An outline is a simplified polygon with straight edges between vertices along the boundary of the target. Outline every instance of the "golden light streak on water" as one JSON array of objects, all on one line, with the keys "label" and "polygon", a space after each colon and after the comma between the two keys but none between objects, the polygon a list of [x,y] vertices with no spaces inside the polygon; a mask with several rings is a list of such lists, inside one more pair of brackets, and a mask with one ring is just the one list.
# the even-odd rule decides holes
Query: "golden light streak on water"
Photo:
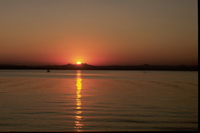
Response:
[{"label": "golden light streak on water", "polygon": [[82,84],[81,71],[78,70],[77,72],[76,85],[76,109],[75,124],[75,131],[79,132],[82,131],[81,129],[83,125],[81,122],[82,118],[81,113],[82,115],[81,106],[81,94]]}]

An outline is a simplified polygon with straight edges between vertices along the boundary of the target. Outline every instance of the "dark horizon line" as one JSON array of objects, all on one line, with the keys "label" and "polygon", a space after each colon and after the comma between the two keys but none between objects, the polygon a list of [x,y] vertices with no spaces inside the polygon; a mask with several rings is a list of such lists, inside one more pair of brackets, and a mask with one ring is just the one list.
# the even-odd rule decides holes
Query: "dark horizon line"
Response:
[{"label": "dark horizon line", "polygon": [[0,69],[19,69],[21,70],[26,69],[24,70],[31,69],[40,69],[45,70],[43,69],[60,70],[165,70],[182,71],[198,71],[198,65],[193,66],[179,65],[174,66],[164,65],[151,65],[147,64],[139,65],[128,65],[124,66],[120,65],[116,65],[98,66],[90,65],[86,63],[84,63],[80,65],[74,64],[56,65],[12,65],[0,64]]},{"label": "dark horizon line", "polygon": [[58,65],[56,64],[42,64],[44,65],[40,64],[36,65],[20,64],[0,64],[0,66],[28,66],[26,67],[31,66],[66,66],[70,65],[77,66],[81,66],[85,65],[90,66],[95,66],[93,67],[98,66],[104,66],[102,67],[106,66],[104,67],[109,66],[172,66],[170,67],[177,66],[198,66],[198,64],[196,65],[187,65],[183,64],[175,65],[171,65],[163,64],[165,65],[157,64],[147,64],[133,65],[113,65],[115,64],[111,65],[93,65],[85,63],[79,64],[75,64],[69,63],[67,64]]}]

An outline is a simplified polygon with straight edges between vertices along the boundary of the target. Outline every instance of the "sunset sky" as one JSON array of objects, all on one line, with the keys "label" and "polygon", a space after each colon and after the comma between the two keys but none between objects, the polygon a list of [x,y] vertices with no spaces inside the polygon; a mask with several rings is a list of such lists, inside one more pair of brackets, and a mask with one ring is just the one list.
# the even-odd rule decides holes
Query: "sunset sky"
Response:
[{"label": "sunset sky", "polygon": [[0,0],[0,64],[35,65],[44,65],[48,64],[61,65],[71,63],[76,63],[77,60],[93,65],[139,65],[143,64],[160,65],[198,65],[198,55],[197,0]]}]

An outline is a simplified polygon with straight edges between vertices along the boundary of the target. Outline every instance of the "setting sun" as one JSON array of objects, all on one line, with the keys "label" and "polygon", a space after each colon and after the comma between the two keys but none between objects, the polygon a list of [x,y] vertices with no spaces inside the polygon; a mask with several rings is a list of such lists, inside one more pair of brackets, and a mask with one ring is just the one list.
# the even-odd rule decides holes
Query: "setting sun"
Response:
[{"label": "setting sun", "polygon": [[77,64],[81,64],[83,63],[79,61],[78,60],[76,64],[79,65]]}]

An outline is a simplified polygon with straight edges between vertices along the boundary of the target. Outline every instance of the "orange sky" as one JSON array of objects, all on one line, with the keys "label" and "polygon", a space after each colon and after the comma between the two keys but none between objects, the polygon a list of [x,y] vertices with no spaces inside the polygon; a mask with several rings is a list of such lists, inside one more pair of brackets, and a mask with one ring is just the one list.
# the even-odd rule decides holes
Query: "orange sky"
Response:
[{"label": "orange sky", "polygon": [[22,0],[13,1],[9,0],[0,0],[0,30],[0,64],[22,64],[33,65],[56,64],[61,65],[70,63],[74,63],[78,60],[94,65],[138,65],[142,64],[163,65],[196,65],[198,64],[197,9],[197,0],[108,0],[110,1],[102,0],[45,0],[41,1],[29,0],[30,1]]}]

